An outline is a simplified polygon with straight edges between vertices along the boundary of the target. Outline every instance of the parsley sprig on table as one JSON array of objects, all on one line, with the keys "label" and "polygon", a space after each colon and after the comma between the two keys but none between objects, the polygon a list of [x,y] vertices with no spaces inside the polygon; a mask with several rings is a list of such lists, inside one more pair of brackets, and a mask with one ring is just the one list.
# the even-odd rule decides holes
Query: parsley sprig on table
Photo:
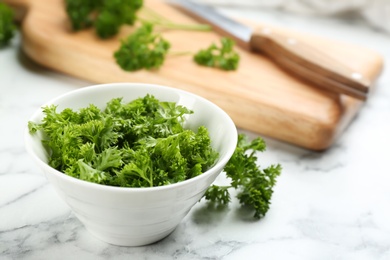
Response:
[{"label": "parsley sprig on table", "polygon": [[218,156],[217,152],[212,149],[208,131],[204,126],[200,126],[196,132],[183,128],[184,117],[193,112],[172,102],[161,102],[152,96],[148,95],[125,104],[119,97],[108,102],[105,109],[101,110],[94,105],[75,111],[68,108],[59,113],[54,105],[48,106],[43,109],[45,116],[40,124],[29,122],[30,134],[42,129],[49,138],[43,142],[52,150],[48,165],[66,174],[90,182],[108,185],[128,187],[148,187],[165,185],[189,179],[201,174],[213,165]]},{"label": "parsley sprig on table", "polygon": [[282,168],[280,164],[270,166],[264,169],[260,169],[257,165],[257,161],[256,152],[262,152],[266,150],[266,145],[263,139],[259,137],[248,143],[247,136],[240,134],[235,152],[225,167],[226,176],[231,180],[231,184],[228,186],[220,186],[214,185],[210,186],[205,195],[206,200],[207,200],[218,205],[227,205],[231,200],[229,192],[230,187],[238,190],[237,197],[242,205],[250,208],[254,210],[254,218],[258,219],[265,215],[269,209],[270,202],[273,192],[273,188],[276,183],[276,179],[281,173]]},{"label": "parsley sprig on table", "polygon": [[16,27],[14,23],[14,14],[12,9],[7,5],[3,3],[0,3],[0,47],[7,45],[10,41],[14,35],[14,33],[16,29]]}]

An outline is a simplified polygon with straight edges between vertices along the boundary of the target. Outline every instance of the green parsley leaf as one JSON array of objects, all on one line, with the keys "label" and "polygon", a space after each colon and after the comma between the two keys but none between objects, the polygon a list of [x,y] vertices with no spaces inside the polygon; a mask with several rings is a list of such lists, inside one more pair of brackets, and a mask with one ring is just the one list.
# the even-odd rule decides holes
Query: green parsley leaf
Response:
[{"label": "green parsley leaf", "polygon": [[119,66],[126,71],[135,71],[144,68],[149,69],[158,69],[163,64],[166,55],[170,47],[170,43],[162,38],[161,34],[153,33],[153,25],[149,23],[145,23],[126,39],[122,41],[120,48],[113,54]]},{"label": "green parsley leaf", "polygon": [[207,190],[204,196],[206,200],[210,200],[209,201],[218,205],[228,205],[231,200],[229,192],[229,190],[228,189],[232,186],[223,186],[211,185]]},{"label": "green parsley leaf", "polygon": [[69,18],[71,23],[72,29],[76,31],[91,27],[94,22],[94,15],[92,14],[102,3],[102,1],[90,0],[65,0],[65,4],[66,12]]},{"label": "green parsley leaf", "polygon": [[66,0],[65,3],[66,7],[66,11],[72,25],[72,29],[76,31],[91,27],[95,27],[97,35],[102,39],[109,38],[117,34],[121,26],[125,24],[133,25],[136,20],[136,14],[143,5],[143,0]]},{"label": "green parsley leaf", "polygon": [[200,65],[211,67],[219,68],[223,70],[237,70],[240,58],[237,52],[235,52],[233,48],[235,44],[233,40],[229,38],[223,37],[221,40],[221,47],[219,47],[215,44],[213,44],[206,49],[203,49],[196,53],[193,58],[196,63]]},{"label": "green parsley leaf", "polygon": [[263,139],[259,137],[249,142],[247,140],[247,136],[241,133],[238,137],[238,141],[237,146],[233,155],[227,164],[224,169],[228,178],[231,180],[231,186],[220,186],[214,185],[208,188],[205,194],[205,199],[220,205],[226,205],[230,200],[230,196],[228,192],[228,188],[234,188],[238,190],[237,197],[242,205],[251,208],[254,212],[254,218],[258,219],[264,216],[269,209],[270,202],[273,192],[273,188],[276,183],[276,179],[281,173],[282,168],[280,164],[270,166],[264,169],[260,169],[257,165],[257,161],[256,152],[262,152],[266,150],[266,145]]},{"label": "green parsley leaf", "polygon": [[3,3],[0,3],[0,47],[2,47],[8,44],[13,37],[16,29],[16,27],[14,23],[14,14],[12,9],[7,5]]}]

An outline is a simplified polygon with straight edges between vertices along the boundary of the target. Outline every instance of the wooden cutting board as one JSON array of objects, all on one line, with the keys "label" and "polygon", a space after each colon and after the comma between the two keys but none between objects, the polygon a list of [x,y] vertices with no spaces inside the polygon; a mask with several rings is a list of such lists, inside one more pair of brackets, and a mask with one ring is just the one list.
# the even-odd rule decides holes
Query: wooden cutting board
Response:
[{"label": "wooden cutting board", "polygon": [[[5,2],[17,7],[22,7],[26,15],[22,21],[22,32],[23,36],[22,47],[26,54],[38,63],[55,70],[96,83],[123,82],[141,82],[161,84],[186,90],[202,96],[212,101],[224,109],[232,118],[238,127],[249,130],[313,150],[322,150],[328,148],[351,121],[363,103],[352,98],[327,92],[298,79],[282,70],[266,57],[239,49],[241,59],[239,70],[232,72],[198,66],[192,60],[191,55],[177,56],[169,56],[161,69],[157,71],[149,71],[125,72],[118,67],[113,57],[113,53],[119,46],[119,40],[129,34],[134,28],[124,27],[118,37],[104,41],[97,38],[92,30],[75,33],[71,31],[64,9],[63,0],[6,0]],[[381,72],[383,61],[380,55],[370,50],[357,46],[334,41],[314,36],[276,28],[280,32],[306,42],[329,54],[334,58],[374,81]],[[213,32],[202,32],[171,30],[163,32],[164,37],[172,43],[171,51],[197,51],[219,41],[220,36]],[[173,21],[180,23],[192,23],[196,21],[160,0],[146,0],[145,5]]]}]

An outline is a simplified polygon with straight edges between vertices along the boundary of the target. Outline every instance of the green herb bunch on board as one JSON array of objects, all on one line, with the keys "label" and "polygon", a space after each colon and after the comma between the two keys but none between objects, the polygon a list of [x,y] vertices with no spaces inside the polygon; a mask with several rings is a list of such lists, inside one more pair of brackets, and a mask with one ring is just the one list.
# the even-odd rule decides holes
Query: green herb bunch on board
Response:
[{"label": "green herb bunch on board", "polygon": [[102,39],[109,38],[117,34],[121,26],[125,24],[129,25],[133,25],[137,19],[137,12],[143,5],[143,0],[65,0],[66,11],[70,19],[73,30],[77,31],[83,29],[88,28],[93,26],[96,30],[97,35]]},{"label": "green herb bunch on board", "polygon": [[[161,33],[156,33],[154,30],[154,25],[145,21],[143,25],[121,42],[119,49],[114,54],[117,63],[123,70],[130,71],[134,71],[142,69],[157,69],[162,66],[169,52],[171,45],[167,40],[162,37]],[[234,41],[225,37],[221,39],[222,47],[217,47],[214,43],[208,48],[200,51],[194,55],[194,61],[199,65],[218,68],[224,70],[237,70],[239,62],[239,57],[238,53],[234,51]]]},{"label": "green herb bunch on board", "polygon": [[193,113],[185,107],[177,105],[173,102],[161,102],[150,95],[126,103],[120,98],[113,99],[107,103],[106,109],[102,110],[93,105],[74,111],[70,109],[66,109],[58,113],[54,104],[43,109],[45,116],[40,124],[29,122],[30,133],[42,130],[49,138],[43,142],[51,149],[49,165],[58,170],[68,175],[87,181],[107,185],[127,187],[150,187],[166,185],[192,178],[202,173],[212,166],[218,157],[218,153],[212,149],[207,127],[201,126],[195,131],[183,128],[184,116]]},{"label": "green herb bunch on board", "polygon": [[230,179],[231,184],[227,186],[221,186],[213,185],[208,188],[204,197],[212,203],[219,205],[226,205],[231,201],[229,189],[233,188],[238,191],[237,196],[241,205],[247,207],[248,207],[254,211],[254,218],[258,219],[264,216],[269,209],[274,187],[277,178],[281,173],[282,168],[280,164],[272,165],[262,170],[257,164],[256,152],[263,152],[266,148],[266,144],[263,139],[259,137],[248,143],[247,136],[240,134],[238,137],[238,141],[236,149],[233,155],[225,167],[226,176]]},{"label": "green herb bunch on board", "polygon": [[[71,22],[72,28],[76,31],[91,27],[94,27],[98,36],[104,40],[118,34],[119,30],[122,25],[136,25],[136,21],[141,22],[141,26],[125,39],[122,39],[120,47],[115,51],[114,56],[118,65],[125,71],[136,71],[142,69],[146,69],[151,70],[160,68],[163,64],[166,58],[171,45],[160,33],[154,31],[156,25],[163,29],[177,30],[211,31],[211,26],[203,24],[181,24],[175,23],[144,6],[143,0],[65,0],[65,5],[67,14]],[[213,44],[207,49],[199,51],[194,55],[193,60],[198,64],[204,66],[219,68],[223,70],[237,70],[239,62],[239,55],[234,50],[234,40],[227,38],[221,38],[221,48]]]},{"label": "green herb bunch on board", "polygon": [[122,41],[120,48],[113,54],[118,64],[123,70],[130,71],[134,71],[145,68],[146,69],[158,69],[163,63],[171,44],[166,40],[160,34],[153,31],[153,25],[150,23],[142,23],[144,24],[132,34]]},{"label": "green herb bunch on board", "polygon": [[235,42],[231,39],[224,36],[221,40],[221,46],[219,47],[215,44],[213,44],[206,49],[201,50],[194,55],[194,61],[198,64],[203,66],[214,67],[219,68],[223,70],[235,70],[238,68],[240,57],[238,53],[234,49]]},{"label": "green herb bunch on board", "polygon": [[0,47],[2,47],[8,44],[13,37],[16,29],[16,27],[14,23],[14,15],[13,11],[10,7],[3,3],[0,3]]}]

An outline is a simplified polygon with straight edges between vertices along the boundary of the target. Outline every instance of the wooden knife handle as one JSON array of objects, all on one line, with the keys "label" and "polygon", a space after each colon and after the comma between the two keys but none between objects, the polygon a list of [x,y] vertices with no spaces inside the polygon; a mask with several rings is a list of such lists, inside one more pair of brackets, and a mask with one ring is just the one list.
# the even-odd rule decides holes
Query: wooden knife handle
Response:
[{"label": "wooden knife handle", "polygon": [[316,86],[321,87],[334,92],[341,93],[357,98],[361,100],[366,100],[370,89],[370,81],[360,73],[351,69],[319,50],[292,37],[288,37],[280,35],[267,28],[263,28],[254,32],[250,40],[250,46],[252,50],[265,53],[273,59],[276,63],[300,77],[315,84]]}]

